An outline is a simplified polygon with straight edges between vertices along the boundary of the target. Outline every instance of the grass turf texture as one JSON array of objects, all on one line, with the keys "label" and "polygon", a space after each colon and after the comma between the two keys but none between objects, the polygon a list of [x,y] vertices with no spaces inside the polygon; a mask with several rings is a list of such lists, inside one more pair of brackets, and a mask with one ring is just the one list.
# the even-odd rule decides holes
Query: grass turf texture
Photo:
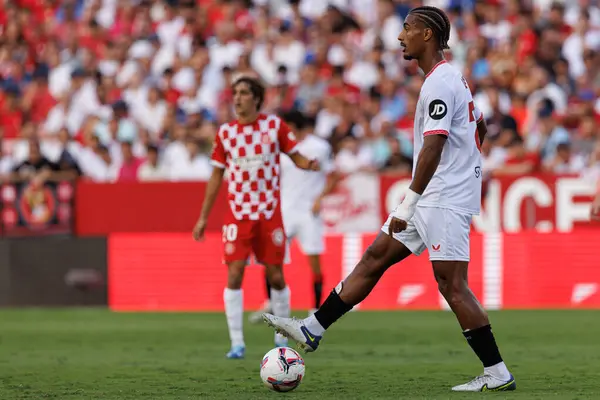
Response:
[{"label": "grass turf texture", "polygon": [[303,355],[306,363],[306,377],[298,389],[289,393],[269,392],[259,379],[259,365],[262,357],[272,346],[273,333],[266,326],[245,324],[247,351],[246,360],[225,360],[225,354],[229,347],[225,319],[223,314],[119,314],[101,310],[9,310],[0,312],[0,399],[263,399],[286,397],[296,399],[441,399],[491,397],[498,399],[600,399],[600,311],[504,311],[491,313],[492,324],[503,355],[517,379],[517,391],[508,393],[464,394],[451,393],[451,386],[462,383],[481,372],[479,362],[469,348],[450,312],[349,313],[327,333],[321,348],[315,353]]}]

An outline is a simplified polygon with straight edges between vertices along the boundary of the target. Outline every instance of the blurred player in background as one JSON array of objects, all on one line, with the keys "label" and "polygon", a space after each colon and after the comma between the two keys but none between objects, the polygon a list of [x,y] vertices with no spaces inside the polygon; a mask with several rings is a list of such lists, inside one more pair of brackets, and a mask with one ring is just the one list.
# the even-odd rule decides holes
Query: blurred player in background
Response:
[{"label": "blurred player in background", "polygon": [[482,188],[480,148],[487,130],[483,115],[475,106],[467,82],[459,71],[444,60],[444,49],[448,48],[450,22],[444,12],[434,7],[418,7],[409,12],[399,37],[406,60],[415,60],[426,75],[420,94],[415,115],[413,179],[405,199],[390,215],[379,234],[350,275],[334,289],[316,313],[303,320],[281,318],[268,314],[264,314],[265,322],[294,340],[306,351],[315,351],[326,329],[368,296],[388,268],[413,254],[420,255],[427,247],[439,290],[455,314],[466,339],[484,366],[484,373],[467,383],[453,387],[453,391],[496,391],[515,390],[515,380],[503,361],[494,337],[487,314],[468,286],[468,265],[470,257],[470,225],[473,215],[479,214]]},{"label": "blurred player in background", "polygon": [[[313,313],[321,304],[323,275],[321,268],[321,255],[325,251],[324,238],[324,225],[320,215],[322,199],[333,190],[338,180],[334,171],[331,146],[325,140],[313,135],[314,123],[298,111],[293,110],[281,116],[296,135],[298,143],[297,149],[302,154],[306,154],[317,160],[321,168],[321,171],[308,171],[298,168],[290,157],[282,157],[281,164],[282,175],[281,180],[282,212],[285,231],[289,241],[297,239],[303,252],[307,257],[313,275],[314,309],[309,312]],[[262,313],[271,313],[271,304],[270,299],[265,302],[262,309],[250,315],[250,322],[255,323],[262,321]],[[270,295],[270,283],[266,276],[266,293]]]},{"label": "blurred player in background", "polygon": [[[280,174],[280,154],[285,152],[299,169],[319,170],[318,161],[307,159],[298,152],[295,135],[279,117],[259,113],[265,97],[265,88],[257,79],[243,76],[233,82],[233,101],[238,120],[221,126],[215,139],[211,162],[214,168],[208,184],[200,216],[193,230],[193,238],[198,241],[203,239],[208,219],[226,170],[228,175],[228,199],[230,212],[224,218],[222,237],[224,248],[224,261],[228,267],[228,282],[224,294],[225,309],[231,342],[231,349],[227,354],[227,358],[243,358],[245,354],[245,345],[243,333],[243,297],[242,284],[245,266],[252,252],[258,262],[264,265],[270,282],[273,314],[283,317],[290,315],[290,293],[284,279],[282,267],[285,255],[286,240],[281,213],[279,178]],[[285,346],[288,340],[277,334],[275,340],[276,346]]]}]

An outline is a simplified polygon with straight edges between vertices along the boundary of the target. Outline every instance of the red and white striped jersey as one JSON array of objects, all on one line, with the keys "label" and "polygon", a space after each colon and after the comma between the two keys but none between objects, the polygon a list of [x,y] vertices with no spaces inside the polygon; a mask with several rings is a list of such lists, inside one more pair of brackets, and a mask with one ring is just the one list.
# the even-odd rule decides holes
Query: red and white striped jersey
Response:
[{"label": "red and white striped jersey", "polygon": [[276,211],[280,213],[280,152],[290,154],[296,151],[297,142],[293,133],[287,125],[278,116],[261,114],[254,123],[244,125],[235,121],[221,126],[216,136],[210,163],[215,167],[226,169],[226,176],[228,180],[228,200],[233,216],[238,220],[249,220],[270,219]]}]

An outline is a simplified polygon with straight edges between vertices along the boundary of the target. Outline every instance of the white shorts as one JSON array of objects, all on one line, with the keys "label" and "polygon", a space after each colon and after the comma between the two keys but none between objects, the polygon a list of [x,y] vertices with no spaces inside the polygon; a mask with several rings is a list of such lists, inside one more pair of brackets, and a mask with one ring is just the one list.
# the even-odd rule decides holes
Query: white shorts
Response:
[{"label": "white shorts", "polygon": [[290,213],[283,215],[284,228],[287,236],[290,241],[294,239],[298,240],[303,253],[306,255],[319,255],[323,253],[325,248],[324,241],[324,225],[322,219],[311,212],[305,213]]},{"label": "white shorts", "polygon": [[[470,214],[461,213],[450,209],[418,206],[412,219],[408,222],[406,230],[393,234],[394,238],[402,243],[414,254],[418,256],[427,248],[429,252],[429,260],[434,261],[470,261],[470,226],[472,218]],[[381,230],[387,234],[391,216],[390,215]]]}]

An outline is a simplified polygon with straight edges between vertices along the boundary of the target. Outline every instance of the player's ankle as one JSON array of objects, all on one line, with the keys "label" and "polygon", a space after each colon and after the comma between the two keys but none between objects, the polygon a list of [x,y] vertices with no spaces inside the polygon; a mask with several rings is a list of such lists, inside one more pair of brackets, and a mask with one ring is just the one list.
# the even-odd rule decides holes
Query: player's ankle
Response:
[{"label": "player's ankle", "polygon": [[472,330],[463,331],[463,333],[469,344],[478,357],[481,361],[485,368],[497,365],[503,362],[503,361],[490,326],[489,324]]},{"label": "player's ankle", "polygon": [[500,380],[504,381],[508,381],[511,377],[510,373],[504,362],[499,363],[488,367],[484,367],[484,372],[489,375]]},{"label": "player's ankle", "polygon": [[354,307],[345,303],[340,297],[338,293],[341,291],[341,282],[330,294],[321,306],[315,313],[314,316],[319,323],[325,330]]}]

